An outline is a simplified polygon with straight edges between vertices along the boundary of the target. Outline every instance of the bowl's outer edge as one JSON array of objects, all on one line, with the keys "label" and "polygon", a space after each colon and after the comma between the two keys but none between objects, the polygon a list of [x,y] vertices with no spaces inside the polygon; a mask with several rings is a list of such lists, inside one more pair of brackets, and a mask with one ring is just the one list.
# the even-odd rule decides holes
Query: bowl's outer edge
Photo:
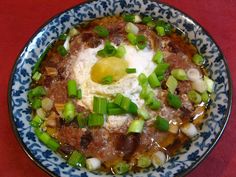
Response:
[{"label": "bowl's outer edge", "polygon": [[[60,12],[53,16],[37,29],[29,39],[19,53],[11,70],[11,74],[10,79],[8,85],[8,109],[11,123],[15,136],[20,144],[22,149],[33,162],[39,167],[51,176],[57,177],[57,175],[47,169],[36,160],[30,151],[25,145],[19,135],[14,122],[13,118],[11,100],[12,85],[13,77],[13,73],[15,72],[17,60],[22,52],[23,52],[25,48],[30,42],[40,31],[40,30],[53,20],[55,18],[61,15],[61,14],[74,8],[91,2],[96,1],[97,0],[88,0],[83,2],[78,5],[73,6],[61,12]],[[227,124],[231,112],[232,106],[232,80],[229,69],[225,56],[223,54],[223,60],[225,67],[226,65],[228,79],[229,81],[229,92],[228,107],[226,112],[226,116],[224,117],[225,121],[224,125],[221,131],[216,135],[217,137],[210,148],[205,152],[203,156],[187,170],[184,172],[180,174],[177,175],[180,176],[185,176],[199,165],[201,161],[203,161],[209,154],[213,149],[222,135]],[[184,12],[173,6],[167,3],[160,2],[153,0],[148,0],[150,1],[157,2],[160,4],[166,5],[180,12],[187,18],[191,20],[196,24],[201,27],[206,34],[207,34],[215,44],[219,50],[222,55],[222,51],[214,39],[205,28],[204,28],[192,17],[188,15]]]}]

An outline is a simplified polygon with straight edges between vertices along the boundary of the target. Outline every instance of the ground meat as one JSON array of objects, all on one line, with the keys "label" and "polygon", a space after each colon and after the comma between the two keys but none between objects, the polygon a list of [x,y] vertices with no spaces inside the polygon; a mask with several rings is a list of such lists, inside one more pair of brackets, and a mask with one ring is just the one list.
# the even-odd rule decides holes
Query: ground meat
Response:
[{"label": "ground meat", "polygon": [[173,54],[169,55],[169,56],[165,58],[165,61],[170,64],[169,70],[170,68],[170,70],[175,69],[181,68],[182,69],[188,69],[192,67],[193,65],[189,60],[189,59],[180,54]]},{"label": "ground meat", "polygon": [[126,160],[129,160],[132,155],[136,150],[138,147],[140,143],[140,134],[130,134],[126,135],[122,134],[118,137],[116,144],[116,149],[123,152],[124,153],[124,157],[122,157]]},{"label": "ground meat", "polygon": [[81,135],[80,146],[84,149],[88,148],[87,147],[93,139],[92,135],[90,131],[86,131],[84,135],[83,133],[82,137]]},{"label": "ground meat", "polygon": [[52,83],[48,89],[47,94],[48,92],[48,97],[52,99],[54,102],[55,103],[66,103],[68,99],[67,90],[67,82],[65,81],[56,81]]},{"label": "ground meat", "polygon": [[179,94],[181,95],[182,94],[187,94],[191,89],[192,91],[192,88],[191,81],[187,81],[189,80],[185,81],[179,81],[176,89]]}]

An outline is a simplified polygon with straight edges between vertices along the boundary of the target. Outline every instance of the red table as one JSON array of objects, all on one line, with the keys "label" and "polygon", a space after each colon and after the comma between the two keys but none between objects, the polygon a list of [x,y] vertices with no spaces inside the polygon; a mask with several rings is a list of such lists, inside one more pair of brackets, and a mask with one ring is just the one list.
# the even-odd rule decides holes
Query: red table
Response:
[{"label": "red table", "polygon": [[[1,0],[0,5],[0,86],[0,111],[1,115],[0,122],[0,177],[40,177],[48,175],[37,167],[27,156],[20,147],[13,133],[8,112],[7,99],[8,83],[12,68],[16,59],[17,55],[21,50],[27,41],[38,28],[47,20],[58,13],[81,2],[81,0],[23,0],[25,1],[16,0],[12,1],[8,0]],[[231,73],[232,79],[235,85],[236,77],[236,60],[235,56],[236,36],[236,0],[230,0],[225,1],[219,0],[169,0],[162,0],[185,12],[199,22],[214,38],[221,48],[227,59]],[[236,131],[234,133],[236,121],[233,116],[236,114],[236,106],[234,101],[231,116],[225,131],[221,139],[209,156],[195,169],[187,176],[192,177],[236,177],[236,172],[235,168],[236,164]],[[233,99],[236,99],[235,94]]]}]

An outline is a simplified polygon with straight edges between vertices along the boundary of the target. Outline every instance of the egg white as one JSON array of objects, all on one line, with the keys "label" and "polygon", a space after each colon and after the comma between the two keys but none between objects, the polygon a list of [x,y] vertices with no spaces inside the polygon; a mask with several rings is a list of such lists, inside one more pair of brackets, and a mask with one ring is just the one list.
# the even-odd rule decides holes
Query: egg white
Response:
[{"label": "egg white", "polygon": [[[147,76],[151,74],[156,66],[154,62],[153,64],[152,58],[154,54],[153,50],[145,48],[144,50],[138,50],[133,46],[123,44],[126,49],[126,53],[124,58],[127,62],[129,68],[136,68],[136,73],[126,75],[118,81],[109,85],[105,85],[99,84],[91,80],[90,72],[93,65],[100,59],[96,57],[97,52],[103,48],[105,44],[101,44],[96,48],[90,48],[82,49],[75,57],[76,62],[73,67],[74,75],[76,81],[77,81],[78,85],[82,90],[82,99],[77,102],[88,109],[93,110],[93,97],[96,96],[107,97],[105,98],[112,99],[117,93],[121,93],[129,98],[140,107],[144,107],[144,100],[140,99],[139,96],[141,89],[138,82],[138,74],[143,73]],[[127,118],[131,117],[127,115]]]}]

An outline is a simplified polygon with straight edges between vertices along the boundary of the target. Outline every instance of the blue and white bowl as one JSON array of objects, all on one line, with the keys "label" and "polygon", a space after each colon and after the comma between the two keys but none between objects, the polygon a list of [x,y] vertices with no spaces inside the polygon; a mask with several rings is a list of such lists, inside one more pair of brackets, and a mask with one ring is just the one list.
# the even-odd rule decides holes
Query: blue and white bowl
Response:
[{"label": "blue and white bowl", "polygon": [[215,82],[215,95],[210,106],[207,118],[202,127],[199,138],[194,141],[190,144],[186,145],[179,155],[173,156],[164,166],[147,170],[141,173],[129,174],[124,176],[145,176],[154,177],[159,176],[163,177],[178,176],[184,175],[196,167],[215,145],[222,133],[227,123],[231,108],[232,96],[232,90],[230,74],[224,57],[218,46],[205,30],[197,23],[185,14],[174,8],[162,3],[150,0],[100,0],[85,3],[74,7],[60,14],[53,18],[48,22],[31,38],[17,58],[12,74],[9,86],[9,109],[14,131],[21,145],[29,157],[41,168],[53,176],[76,177],[98,176],[99,174],[86,171],[86,169],[76,169],[67,165],[66,161],[57,154],[51,151],[38,141],[29,122],[31,118],[31,111],[27,101],[27,92],[29,88],[31,80],[32,69],[38,58],[50,43],[69,28],[82,22],[101,17],[120,14],[125,12],[135,14],[147,15],[164,19],[185,33],[198,50],[206,59],[206,67],[209,72],[210,76]]}]

